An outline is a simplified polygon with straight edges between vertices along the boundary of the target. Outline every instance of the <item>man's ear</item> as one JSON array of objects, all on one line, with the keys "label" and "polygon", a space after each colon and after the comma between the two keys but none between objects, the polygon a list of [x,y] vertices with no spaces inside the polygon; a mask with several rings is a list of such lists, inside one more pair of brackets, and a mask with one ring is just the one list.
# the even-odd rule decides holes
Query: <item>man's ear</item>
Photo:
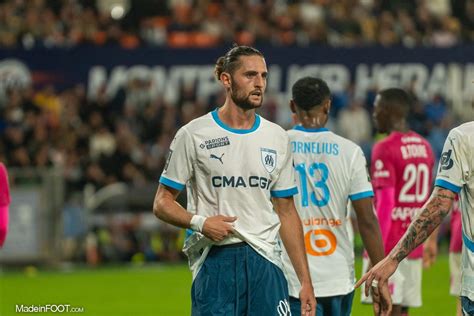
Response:
[{"label": "man's ear", "polygon": [[292,113],[296,113],[296,105],[294,101],[295,100],[290,100],[290,101],[289,105]]},{"label": "man's ear", "polygon": [[324,113],[327,115],[329,115],[331,107],[331,103],[332,101],[329,97],[328,101],[327,99],[324,105]]},{"label": "man's ear", "polygon": [[230,89],[231,87],[232,82],[232,78],[230,74],[226,72],[222,72],[220,76],[220,79],[226,89]]}]

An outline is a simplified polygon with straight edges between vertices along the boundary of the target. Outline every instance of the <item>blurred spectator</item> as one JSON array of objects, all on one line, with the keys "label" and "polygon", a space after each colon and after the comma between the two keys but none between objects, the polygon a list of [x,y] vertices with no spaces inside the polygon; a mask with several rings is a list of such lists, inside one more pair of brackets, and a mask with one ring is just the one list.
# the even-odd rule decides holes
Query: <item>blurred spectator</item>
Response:
[{"label": "blurred spectator", "polygon": [[445,115],[447,111],[447,108],[445,100],[439,95],[436,95],[425,107],[425,113],[427,117],[427,119],[431,121],[434,125],[439,125],[441,121]]},{"label": "blurred spectator", "polygon": [[474,38],[474,1],[425,0],[415,1],[376,1],[372,0],[346,1],[299,0],[289,1],[216,1],[161,1],[148,3],[144,1],[125,1],[129,5],[123,6],[121,14],[117,14],[101,1],[70,0],[61,2],[41,0],[32,1],[20,0],[5,0],[0,5],[0,47],[22,47],[28,49],[36,47],[69,47],[79,45],[109,45],[132,49],[140,45],[161,46],[165,45],[178,48],[195,47],[209,47],[234,42],[247,45],[268,44],[284,46],[316,44],[327,44],[335,46],[346,46],[378,44],[385,46],[402,45],[408,46],[421,45],[451,46],[463,41],[472,42]]},{"label": "blurred spectator", "polygon": [[372,126],[370,117],[367,111],[363,106],[362,100],[352,100],[347,107],[340,111],[337,120],[337,126],[338,134],[353,141],[361,146],[365,150],[368,144],[370,143],[372,134]]}]

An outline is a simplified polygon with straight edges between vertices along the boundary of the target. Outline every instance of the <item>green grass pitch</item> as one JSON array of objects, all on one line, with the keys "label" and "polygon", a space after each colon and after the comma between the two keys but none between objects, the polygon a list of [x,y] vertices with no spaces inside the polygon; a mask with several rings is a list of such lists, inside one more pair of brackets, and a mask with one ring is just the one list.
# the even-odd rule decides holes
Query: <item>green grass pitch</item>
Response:
[{"label": "green grass pitch", "polygon": [[[128,315],[148,315],[161,316],[190,315],[190,291],[191,275],[186,265],[167,266],[162,265],[139,267],[112,267],[92,269],[78,269],[67,272],[36,271],[33,267],[21,272],[12,272],[4,271],[0,273],[0,315],[23,315],[15,312],[15,304],[32,305],[55,304],[69,304],[75,307],[82,307],[85,311],[77,315]],[[454,315],[455,307],[455,298],[448,295],[449,281],[448,259],[446,255],[441,255],[433,267],[424,271],[423,282],[423,307],[411,310],[410,315],[438,316]],[[359,316],[371,315],[371,307],[359,304],[360,294],[358,290],[355,296],[352,316]],[[360,259],[357,259],[357,272],[360,277]],[[43,313],[39,315],[57,315],[60,313]]]}]

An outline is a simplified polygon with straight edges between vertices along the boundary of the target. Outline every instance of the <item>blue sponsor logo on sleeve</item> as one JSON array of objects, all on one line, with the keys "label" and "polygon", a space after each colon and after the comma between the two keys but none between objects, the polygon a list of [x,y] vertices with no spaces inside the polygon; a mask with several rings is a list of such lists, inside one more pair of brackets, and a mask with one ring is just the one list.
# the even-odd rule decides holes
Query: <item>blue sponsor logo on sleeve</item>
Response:
[{"label": "blue sponsor logo on sleeve", "polygon": [[441,172],[443,170],[448,170],[452,168],[454,164],[454,162],[452,158],[451,157],[452,151],[451,149],[446,152],[443,152],[440,159],[440,167],[439,172]]}]

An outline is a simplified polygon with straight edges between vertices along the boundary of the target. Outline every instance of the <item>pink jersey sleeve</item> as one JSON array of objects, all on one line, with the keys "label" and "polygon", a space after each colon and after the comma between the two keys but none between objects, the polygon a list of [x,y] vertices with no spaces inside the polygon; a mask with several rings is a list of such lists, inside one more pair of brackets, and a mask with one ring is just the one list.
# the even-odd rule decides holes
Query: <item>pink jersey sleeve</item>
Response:
[{"label": "pink jersey sleeve", "polygon": [[9,217],[8,210],[8,206],[10,203],[10,198],[8,182],[8,177],[6,169],[4,165],[0,162],[0,247],[2,247],[6,237],[8,226]]},{"label": "pink jersey sleeve", "polygon": [[374,189],[385,187],[395,187],[395,167],[392,161],[390,153],[386,142],[382,142],[375,145],[372,152],[371,166],[372,176],[372,182]]},{"label": "pink jersey sleeve", "polygon": [[0,207],[3,206],[8,206],[10,203],[10,195],[8,181],[8,176],[7,171],[5,167],[1,162],[0,165]]},{"label": "pink jersey sleeve", "polygon": [[459,208],[458,201],[455,201],[451,215],[451,220],[450,224],[451,234],[449,250],[449,252],[458,253],[462,252],[462,227],[461,214]]},{"label": "pink jersey sleeve", "polygon": [[395,189],[392,187],[386,187],[384,188],[379,188],[375,190],[376,202],[376,206],[377,214],[382,234],[383,241],[385,245],[388,239],[391,225],[391,216],[395,203]]}]

